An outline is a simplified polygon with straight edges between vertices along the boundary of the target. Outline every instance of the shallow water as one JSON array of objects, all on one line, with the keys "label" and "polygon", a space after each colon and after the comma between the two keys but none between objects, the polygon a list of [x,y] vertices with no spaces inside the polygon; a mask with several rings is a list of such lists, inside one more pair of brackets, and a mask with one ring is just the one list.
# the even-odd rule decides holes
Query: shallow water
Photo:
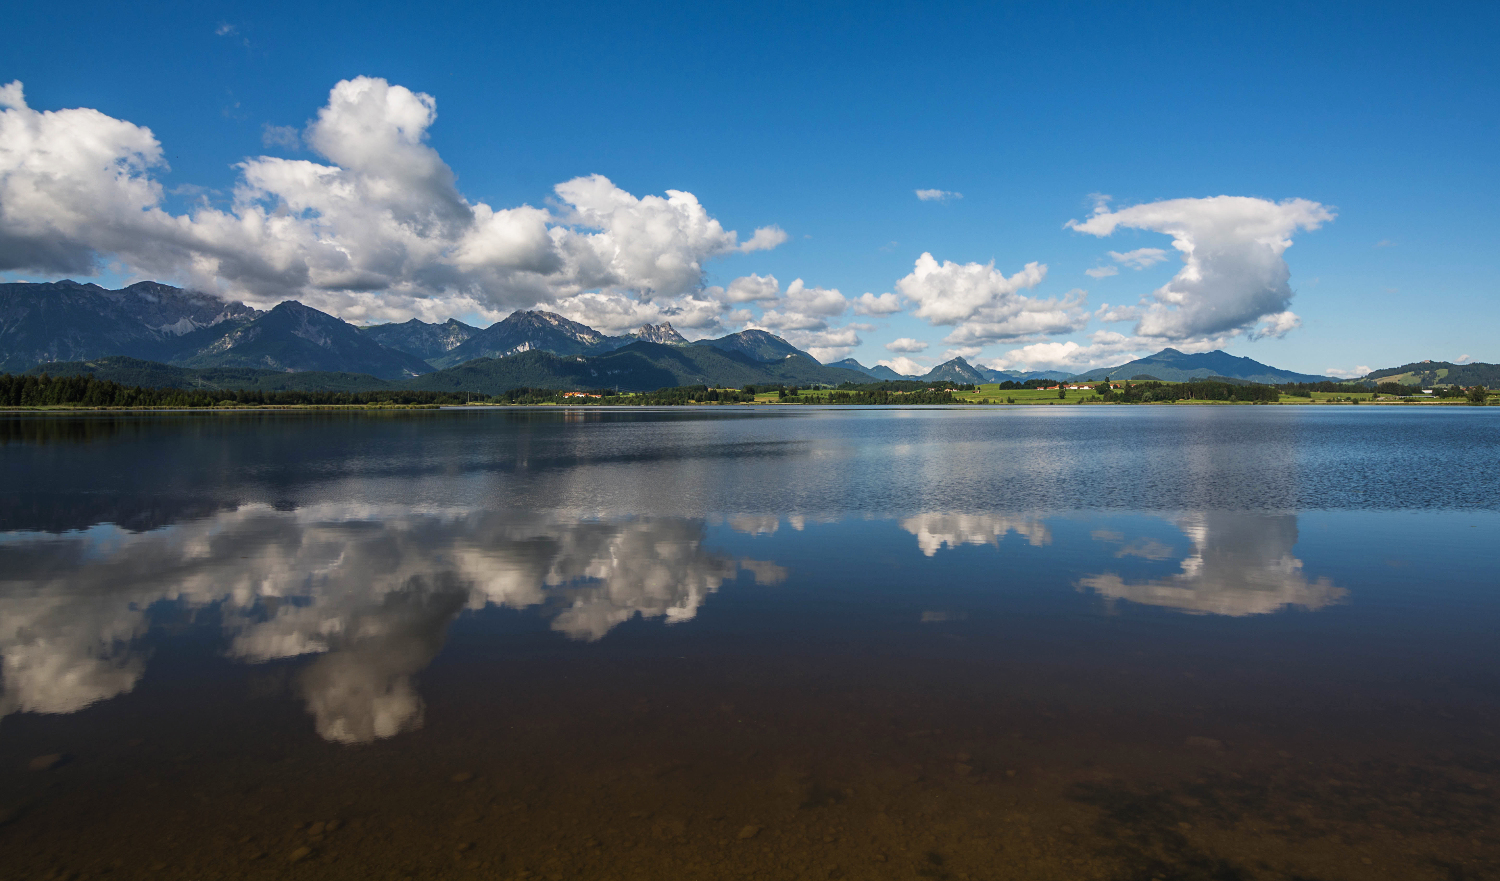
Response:
[{"label": "shallow water", "polygon": [[1500,576],[1500,410],[1185,407],[587,411],[481,409],[384,413],[217,413],[0,417],[0,878],[587,878],[1500,879]]}]

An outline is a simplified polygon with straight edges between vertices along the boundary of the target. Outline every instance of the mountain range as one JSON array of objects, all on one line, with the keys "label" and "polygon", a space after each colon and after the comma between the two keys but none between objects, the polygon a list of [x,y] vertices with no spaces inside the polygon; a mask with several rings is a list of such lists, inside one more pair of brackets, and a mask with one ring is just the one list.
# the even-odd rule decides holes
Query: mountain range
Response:
[{"label": "mountain range", "polygon": [[[1157,379],[1175,381],[1214,376],[1260,383],[1317,382],[1327,378],[1283,370],[1220,351],[1190,354],[1170,348],[1125,364],[1074,375],[1059,371],[1005,372],[953,358],[919,377],[902,375],[886,366],[867,367],[851,357],[827,366],[773,333],[756,329],[690,342],[666,322],[616,337],[550,312],[522,309],[483,329],[452,319],[440,324],[417,321],[359,327],[296,301],[286,301],[267,311],[154,282],[141,282],[116,290],[64,279],[53,283],[0,283],[0,372],[90,373],[130,384],[280,389],[327,387],[338,390],[405,388],[493,393],[521,386],[577,390],[614,386],[635,391],[698,383],[739,387],[748,384],[832,385],[875,380],[913,380],[976,383],[1029,380]],[[1473,363],[1421,362],[1374,372],[1358,381],[1397,381],[1409,384],[1500,384],[1500,366]]]},{"label": "mountain range", "polygon": [[0,284],[0,371],[18,372],[42,362],[63,361],[121,353],[161,361],[170,360],[217,329],[237,328],[263,314],[243,304],[226,302],[215,297],[152,282],[140,282],[118,290],[108,290],[98,285],[65,280],[46,284],[18,283]]},{"label": "mountain range", "polygon": [[414,318],[406,322],[364,326],[359,331],[383,346],[410,354],[427,361],[442,357],[482,331],[453,318],[441,324],[431,324]]},{"label": "mountain range", "polygon": [[1173,348],[1166,348],[1152,355],[1114,367],[1096,369],[1070,378],[1082,381],[1092,381],[1105,379],[1120,380],[1152,379],[1175,382],[1215,376],[1266,384],[1319,382],[1327,380],[1327,376],[1304,374],[1274,368],[1249,358],[1234,356],[1222,351],[1188,354]]}]

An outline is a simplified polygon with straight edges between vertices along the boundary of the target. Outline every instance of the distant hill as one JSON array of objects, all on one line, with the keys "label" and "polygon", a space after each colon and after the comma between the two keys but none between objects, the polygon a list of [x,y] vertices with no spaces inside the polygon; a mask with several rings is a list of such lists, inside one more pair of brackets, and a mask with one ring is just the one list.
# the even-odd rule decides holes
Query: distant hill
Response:
[{"label": "distant hill", "polygon": [[64,279],[53,283],[0,283],[0,371],[21,371],[42,362],[71,361],[112,355],[167,360],[206,328],[233,326],[257,317],[262,313],[240,303],[226,302],[208,294],[184,290],[153,282],[140,282],[116,291]]},{"label": "distant hill", "polygon": [[1033,379],[1043,379],[1051,381],[1061,380],[1070,378],[1073,374],[1061,371],[1005,371],[971,364],[974,370],[985,377],[984,382],[995,383],[1009,381],[1018,383]]},{"label": "distant hill", "polygon": [[763,330],[753,329],[732,334],[716,339],[699,340],[697,345],[704,345],[727,351],[739,352],[760,361],[776,361],[791,355],[798,355],[811,358],[807,353],[795,347],[780,337]]},{"label": "distant hill", "polygon": [[986,372],[982,372],[961,357],[956,357],[935,367],[920,378],[925,381],[947,381],[963,384],[973,383],[977,384],[990,381]]},{"label": "distant hill", "polygon": [[1164,381],[1179,382],[1212,376],[1246,380],[1251,382],[1269,384],[1296,382],[1317,382],[1328,380],[1326,376],[1304,374],[1278,369],[1248,358],[1234,356],[1219,350],[1204,353],[1188,354],[1172,348],[1166,348],[1152,355],[1114,367],[1096,369],[1069,378],[1084,381],[1103,380],[1106,376],[1115,379],[1128,379],[1137,375],[1148,374]]},{"label": "distant hill", "polygon": [[828,366],[838,368],[853,370],[863,373],[872,378],[883,380],[902,380],[912,378],[901,374],[884,365],[877,365],[873,367],[866,367],[853,358],[847,358],[840,361],[830,363]]},{"label": "distant hill", "polygon": [[1441,361],[1423,361],[1375,371],[1363,376],[1362,381],[1375,382],[1395,382],[1405,385],[1417,385],[1429,388],[1436,386],[1451,385],[1466,387],[1482,385],[1488,388],[1500,388],[1500,365],[1478,362],[1463,364]]},{"label": "distant hill", "polygon": [[295,301],[285,301],[256,319],[233,330],[190,355],[173,359],[178,366],[203,368],[232,367],[293,371],[331,371],[369,374],[384,379],[396,379],[431,372],[432,367],[417,356],[385,347],[342,320]]},{"label": "distant hill", "polygon": [[1008,380],[1019,382],[1035,379],[1042,379],[1052,381],[1065,380],[1071,378],[1073,374],[1063,371],[1032,371],[1016,373],[1011,373],[991,370],[993,378],[989,381],[996,382]]},{"label": "distant hill", "polygon": [[388,348],[408,353],[424,360],[429,360],[441,357],[479,333],[480,329],[452,319],[440,324],[428,323],[414,318],[406,322],[367,326],[359,328],[365,335]]}]

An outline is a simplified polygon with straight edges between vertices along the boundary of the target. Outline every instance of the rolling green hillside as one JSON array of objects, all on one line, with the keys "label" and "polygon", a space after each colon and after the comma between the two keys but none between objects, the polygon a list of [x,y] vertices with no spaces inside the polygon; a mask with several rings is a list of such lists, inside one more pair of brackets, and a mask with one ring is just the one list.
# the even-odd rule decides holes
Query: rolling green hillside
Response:
[{"label": "rolling green hillside", "polygon": [[1379,383],[1390,382],[1428,388],[1436,386],[1451,385],[1466,387],[1482,385],[1488,388],[1500,388],[1500,365],[1485,363],[1458,364],[1441,361],[1423,361],[1371,372],[1362,379]]}]

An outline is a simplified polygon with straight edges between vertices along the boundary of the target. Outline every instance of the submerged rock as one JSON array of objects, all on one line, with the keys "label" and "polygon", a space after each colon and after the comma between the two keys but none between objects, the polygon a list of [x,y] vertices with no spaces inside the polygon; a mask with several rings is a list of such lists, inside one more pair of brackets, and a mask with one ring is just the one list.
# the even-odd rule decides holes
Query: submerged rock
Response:
[{"label": "submerged rock", "polygon": [[35,757],[28,764],[28,769],[32,771],[46,771],[51,770],[59,766],[65,762],[66,758],[63,754],[55,753]]}]

